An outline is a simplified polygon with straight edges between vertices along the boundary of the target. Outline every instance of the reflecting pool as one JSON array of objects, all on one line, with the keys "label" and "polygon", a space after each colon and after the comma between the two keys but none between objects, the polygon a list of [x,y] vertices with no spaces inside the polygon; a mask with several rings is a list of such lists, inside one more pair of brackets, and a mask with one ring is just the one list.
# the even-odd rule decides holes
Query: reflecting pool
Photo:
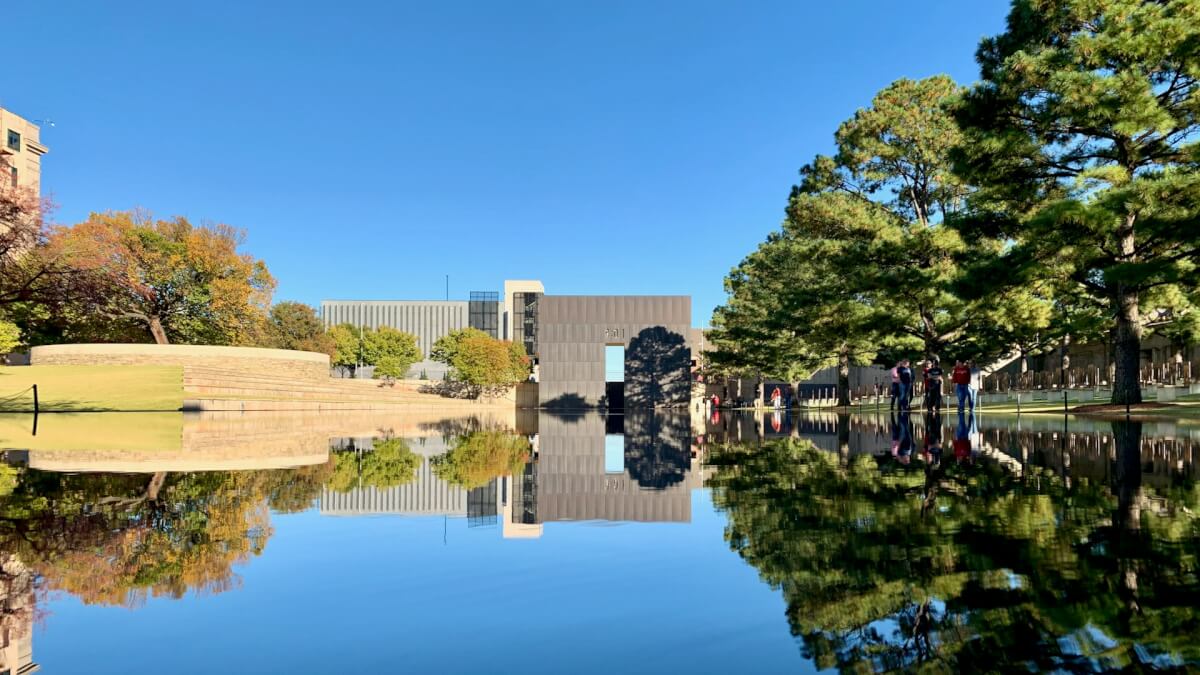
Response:
[{"label": "reflecting pool", "polygon": [[44,415],[37,419],[0,415],[0,672],[109,673],[152,672],[799,672],[1186,669],[1200,667],[1200,495],[1195,458],[1200,432],[1195,420],[1095,420],[1055,417],[690,415],[660,411],[635,414],[385,415]]}]

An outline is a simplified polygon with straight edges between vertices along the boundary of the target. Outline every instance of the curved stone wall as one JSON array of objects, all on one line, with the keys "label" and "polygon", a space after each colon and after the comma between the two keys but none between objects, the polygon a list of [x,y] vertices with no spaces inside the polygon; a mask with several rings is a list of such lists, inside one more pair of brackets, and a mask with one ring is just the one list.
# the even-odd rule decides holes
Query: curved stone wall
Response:
[{"label": "curved stone wall", "polygon": [[136,344],[64,344],[33,347],[30,353],[31,365],[153,365],[200,366],[225,369],[246,373],[257,373],[300,379],[329,379],[330,356],[320,353],[264,348],[217,346]]}]

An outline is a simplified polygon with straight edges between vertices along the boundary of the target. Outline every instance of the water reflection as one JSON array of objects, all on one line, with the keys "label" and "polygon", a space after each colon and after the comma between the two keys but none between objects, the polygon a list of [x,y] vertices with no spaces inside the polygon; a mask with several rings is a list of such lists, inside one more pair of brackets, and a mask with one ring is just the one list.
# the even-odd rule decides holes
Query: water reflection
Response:
[{"label": "water reflection", "polygon": [[[931,415],[915,426],[905,415],[892,418],[817,418],[823,428],[764,443],[724,442],[710,447],[714,501],[728,515],[728,544],[785,596],[788,622],[805,655],[821,668],[883,671],[924,667],[962,671],[1116,669],[1143,666],[1194,666],[1200,662],[1197,563],[1200,540],[1195,515],[1200,497],[1194,482],[1196,438],[1187,431],[1148,436],[1142,422],[1045,422],[946,420]],[[941,441],[946,430],[954,434],[954,462],[942,457]],[[829,452],[844,437],[849,452]]]},{"label": "water reflection", "polygon": [[[417,442],[408,441],[419,457],[409,475],[412,480],[388,486],[349,480],[349,489],[326,488],[321,494],[320,511],[332,515],[383,514],[465,516],[472,525],[502,524],[504,537],[525,538],[542,535],[541,523],[576,520],[643,521],[690,521],[691,490],[700,486],[699,472],[693,470],[690,419],[685,413],[646,412],[606,416],[594,412],[546,414],[518,431],[493,428],[470,420],[431,425]],[[376,439],[341,439],[340,447],[369,448]]]},{"label": "water reflection", "polygon": [[[139,607],[152,598],[182,599],[237,590],[239,568],[264,555],[281,513],[309,512],[325,521],[369,515],[462,518],[472,533],[510,550],[549,551],[571,521],[693,523],[699,487],[709,487],[729,546],[786,600],[786,616],[771,621],[789,628],[803,657],[819,668],[845,670],[1095,670],[1200,666],[1200,535],[1196,454],[1200,430],[1175,421],[1140,422],[927,415],[715,415],[703,418],[662,411],[613,416],[565,413],[517,416],[213,416],[150,419],[121,439],[116,421],[73,417],[44,419],[39,437],[22,437],[12,418],[1,423],[0,523],[0,672],[32,665],[32,628],[52,592],[64,593],[86,604]],[[720,544],[684,552],[695,567],[733,558]],[[558,578],[554,587],[582,597],[598,591]],[[722,612],[729,599],[714,593],[712,612]],[[671,607],[661,603],[653,610],[667,620]],[[531,548],[502,539],[541,540]]]}]

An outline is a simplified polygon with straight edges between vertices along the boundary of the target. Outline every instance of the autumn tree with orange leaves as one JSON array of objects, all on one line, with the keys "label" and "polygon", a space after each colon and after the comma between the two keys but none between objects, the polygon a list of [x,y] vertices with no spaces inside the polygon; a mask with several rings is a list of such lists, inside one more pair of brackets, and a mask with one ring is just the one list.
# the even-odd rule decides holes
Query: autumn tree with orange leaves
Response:
[{"label": "autumn tree with orange leaves", "polygon": [[84,222],[52,231],[46,249],[58,259],[65,260],[80,275],[68,294],[70,313],[80,321],[99,325],[93,334],[124,336],[132,331],[152,338],[158,344],[178,343],[251,345],[262,340],[275,283],[264,262],[238,250],[244,239],[243,231],[224,224],[196,226],[183,217],[161,220],[142,212],[92,213]]}]

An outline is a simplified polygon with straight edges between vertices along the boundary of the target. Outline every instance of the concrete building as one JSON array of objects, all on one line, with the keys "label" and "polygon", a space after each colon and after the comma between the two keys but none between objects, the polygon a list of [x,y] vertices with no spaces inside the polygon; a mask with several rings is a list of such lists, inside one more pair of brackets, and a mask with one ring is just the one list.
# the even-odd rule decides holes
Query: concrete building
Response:
[{"label": "concrete building", "polygon": [[[326,328],[345,323],[372,329],[386,326],[415,335],[424,358],[410,369],[409,376],[417,379],[423,372],[428,380],[439,380],[444,377],[447,367],[443,364],[429,360],[430,351],[437,340],[451,331],[465,328],[470,325],[470,303],[462,301],[382,301],[326,300],[321,302],[321,316]],[[364,374],[370,376],[368,368]]]},{"label": "concrete building", "polygon": [[40,127],[4,108],[0,109],[0,161],[8,175],[0,176],[0,180],[7,180],[11,186],[31,189],[34,193],[40,195],[41,171],[41,158],[49,149],[40,143]]},{"label": "concrete building", "polygon": [[[547,296],[539,300],[537,323],[540,406],[550,408],[640,408],[686,406],[690,399],[691,350],[688,338],[691,334],[691,299],[687,296]],[[606,361],[615,361],[614,372],[606,372]]]},{"label": "concrete building", "polygon": [[539,406],[566,409],[607,408],[611,410],[687,406],[692,393],[693,345],[702,350],[703,333],[691,328],[691,301],[689,296],[547,296],[541,282],[534,280],[505,280],[503,293],[472,291],[469,301],[376,301],[328,300],[321,302],[321,314],[326,327],[346,323],[367,328],[390,327],[416,335],[425,360],[415,365],[407,375],[435,380],[445,377],[447,366],[427,360],[435,341],[453,330],[475,327],[495,337],[521,343],[534,362],[534,377],[539,383]]}]

